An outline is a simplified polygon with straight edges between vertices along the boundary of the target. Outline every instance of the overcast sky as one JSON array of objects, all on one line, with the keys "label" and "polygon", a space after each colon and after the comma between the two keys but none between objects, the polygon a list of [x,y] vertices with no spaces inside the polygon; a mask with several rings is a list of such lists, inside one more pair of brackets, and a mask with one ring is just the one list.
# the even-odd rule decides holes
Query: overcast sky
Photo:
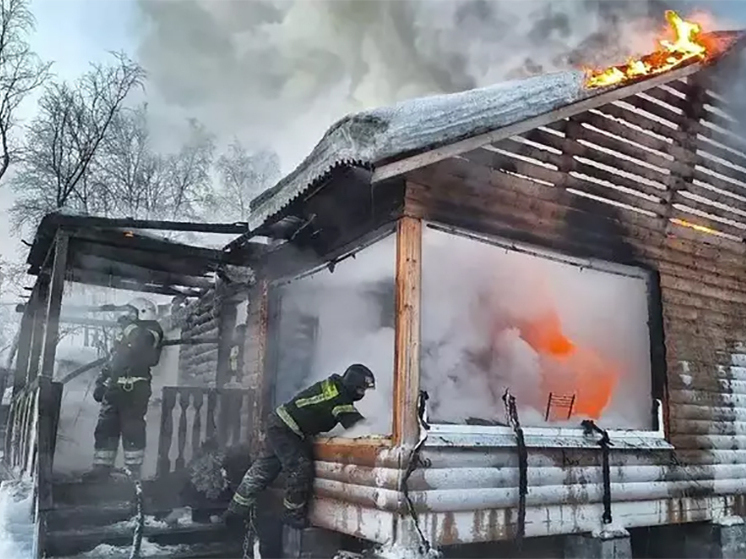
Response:
[{"label": "overcast sky", "polygon": [[[37,30],[31,45],[43,59],[53,61],[55,74],[66,79],[73,79],[86,69],[90,61],[101,60],[109,50],[124,50],[134,56],[136,48],[138,12],[135,0],[32,0],[32,8],[37,19]],[[729,18],[735,23],[746,26],[746,0],[704,0],[691,5],[704,8],[721,17]],[[0,218],[0,231],[3,241],[0,245],[0,257],[12,258],[19,253],[17,238],[10,235],[7,218]],[[6,181],[6,186],[0,185],[0,216],[7,216],[7,210],[12,200]],[[34,103],[28,103],[23,116],[31,116]]]}]

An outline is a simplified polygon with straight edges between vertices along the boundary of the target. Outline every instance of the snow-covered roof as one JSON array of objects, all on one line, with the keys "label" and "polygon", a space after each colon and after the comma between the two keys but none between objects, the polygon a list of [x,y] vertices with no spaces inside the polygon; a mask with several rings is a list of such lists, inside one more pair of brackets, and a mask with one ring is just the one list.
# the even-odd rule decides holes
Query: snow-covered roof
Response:
[{"label": "snow-covered roof", "polygon": [[[617,87],[594,89],[585,89],[583,72],[566,71],[529,78],[453,94],[439,95],[404,101],[392,106],[368,110],[345,117],[331,127],[312,151],[295,169],[275,186],[262,193],[251,202],[250,229],[258,227],[308,189],[321,183],[337,168],[351,166],[375,169],[384,164],[502,129],[595,97],[602,103],[609,92],[630,90],[630,94],[643,90],[676,78],[676,72],[669,72]],[[718,41],[716,61],[743,39],[743,32],[716,32],[708,35]],[[690,75],[703,66],[696,64],[687,69]],[[588,109],[579,107],[577,112]]]},{"label": "snow-covered roof", "polygon": [[404,101],[392,106],[373,109],[347,116],[331,127],[312,151],[294,171],[252,201],[251,229],[281,209],[307,188],[325,179],[333,169],[344,166],[372,167],[392,159],[424,151],[506,126],[551,111],[589,96],[589,91],[583,88],[583,72],[569,71],[502,83],[487,87],[458,93],[432,96]]}]

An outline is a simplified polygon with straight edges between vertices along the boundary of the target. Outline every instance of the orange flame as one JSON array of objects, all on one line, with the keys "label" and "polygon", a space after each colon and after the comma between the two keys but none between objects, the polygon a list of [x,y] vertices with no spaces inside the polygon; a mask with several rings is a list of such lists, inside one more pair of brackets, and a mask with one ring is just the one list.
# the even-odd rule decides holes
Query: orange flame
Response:
[{"label": "orange flame", "polygon": [[704,233],[716,235],[719,233],[715,230],[708,227],[692,223],[685,220],[680,219],[676,218],[672,218],[671,221],[676,224],[682,226]]},{"label": "orange flame", "polygon": [[592,88],[603,87],[617,84],[644,76],[650,76],[664,72],[689,61],[705,59],[709,50],[702,36],[702,29],[699,24],[683,20],[677,13],[671,10],[666,10],[665,17],[676,38],[672,41],[663,39],[659,41],[659,49],[637,60],[631,59],[625,65],[611,67],[603,70],[586,70],[586,88]]},{"label": "orange flame", "polygon": [[572,411],[572,416],[583,416],[597,420],[609,403],[619,377],[619,371],[615,365],[605,360],[592,349],[581,347],[574,343],[563,333],[558,315],[553,310],[539,319],[521,324],[519,328],[522,338],[543,358],[548,361],[547,366],[542,375],[542,391],[548,399],[549,393],[566,395],[575,394],[575,404]]}]

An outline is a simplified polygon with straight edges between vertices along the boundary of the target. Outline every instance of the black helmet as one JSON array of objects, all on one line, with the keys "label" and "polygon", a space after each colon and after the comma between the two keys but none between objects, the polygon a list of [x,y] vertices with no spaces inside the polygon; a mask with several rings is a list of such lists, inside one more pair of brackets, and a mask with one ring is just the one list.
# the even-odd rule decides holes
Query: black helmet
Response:
[{"label": "black helmet", "polygon": [[367,367],[361,364],[354,364],[347,368],[342,378],[342,384],[346,387],[356,400],[362,399],[367,389],[375,389],[375,378],[371,370]]}]

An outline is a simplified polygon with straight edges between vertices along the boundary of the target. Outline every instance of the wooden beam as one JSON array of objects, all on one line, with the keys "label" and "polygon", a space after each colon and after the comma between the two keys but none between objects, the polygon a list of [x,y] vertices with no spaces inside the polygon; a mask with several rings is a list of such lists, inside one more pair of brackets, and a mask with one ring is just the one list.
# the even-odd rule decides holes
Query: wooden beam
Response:
[{"label": "wooden beam", "polygon": [[236,326],[237,310],[236,305],[229,302],[224,302],[221,306],[219,311],[218,328],[218,337],[220,341],[218,348],[218,358],[216,376],[216,387],[221,388],[227,383],[228,379],[230,353],[233,343],[235,324]]},{"label": "wooden beam", "polygon": [[59,319],[64,289],[64,285],[67,268],[67,263],[69,248],[69,236],[64,232],[58,232],[55,241],[55,247],[46,317],[46,324],[41,365],[41,375],[49,378],[53,377],[56,351],[59,335]]},{"label": "wooden beam", "polygon": [[404,217],[399,220],[397,228],[396,281],[395,355],[394,386],[393,431],[394,444],[412,448],[417,442],[419,435],[417,411],[420,383],[420,335],[422,224],[421,220],[410,217]]},{"label": "wooden beam", "polygon": [[174,287],[142,283],[132,280],[125,280],[104,274],[88,271],[74,270],[69,273],[68,280],[73,282],[138,292],[154,293],[172,296],[182,295],[188,297],[200,297],[204,292],[197,290],[184,288],[178,289]]},{"label": "wooden beam", "polygon": [[124,228],[146,230],[159,230],[224,234],[234,234],[239,235],[248,231],[248,223],[244,222],[224,223],[202,223],[160,220],[148,220],[128,218],[104,218],[87,216],[82,218],[88,227],[107,228]]},{"label": "wooden beam", "polygon": [[193,259],[194,261],[203,260],[202,264],[222,262],[225,258],[224,253],[219,250],[182,244],[135,234],[130,236],[121,231],[109,230],[96,230],[76,228],[65,229],[71,237],[77,240],[86,240],[94,243],[138,250],[154,253],[167,254],[174,257]]},{"label": "wooden beam", "polygon": [[27,369],[25,372],[26,383],[30,382],[37,377],[40,365],[43,348],[46,323],[50,278],[47,273],[43,273],[39,277],[35,286],[35,290],[37,294],[36,299],[32,306],[33,325],[29,360]]},{"label": "wooden beam", "polygon": [[[164,271],[165,265],[159,265],[157,269],[150,268],[133,264],[120,260],[114,260],[116,254],[107,256],[93,252],[86,254],[77,254],[73,252],[74,267],[83,271],[91,271],[105,274],[127,280],[136,280],[151,284],[159,284],[171,286],[181,286],[207,289],[213,285],[213,280],[194,273],[188,275]],[[99,249],[104,248],[99,245]]]},{"label": "wooden beam", "polygon": [[371,178],[373,183],[397,176],[420,167],[426,166],[437,162],[513,136],[519,135],[561,119],[569,118],[575,115],[633,95],[668,82],[689,76],[703,69],[703,63],[697,63],[649,78],[639,82],[600,93],[535,117],[528,119],[470,138],[378,167]]},{"label": "wooden beam", "polygon": [[[13,390],[13,399],[17,396],[25,384],[31,350],[31,345],[33,330],[33,303],[35,295],[34,290],[30,302],[25,307],[21,320],[15,370],[14,369]],[[12,418],[8,418],[8,425],[11,425]]]}]

